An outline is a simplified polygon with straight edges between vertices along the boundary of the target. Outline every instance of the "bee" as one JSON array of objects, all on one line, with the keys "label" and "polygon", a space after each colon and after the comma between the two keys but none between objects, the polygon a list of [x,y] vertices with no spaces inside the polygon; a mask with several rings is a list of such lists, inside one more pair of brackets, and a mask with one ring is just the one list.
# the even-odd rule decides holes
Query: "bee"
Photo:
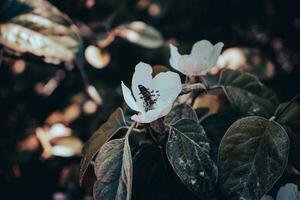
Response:
[{"label": "bee", "polygon": [[146,87],[142,85],[138,85],[138,88],[140,92],[140,93],[138,94],[142,96],[139,98],[144,100],[144,104],[145,110],[146,112],[153,109],[153,105],[156,103],[158,96],[161,96],[157,93],[160,91],[156,90],[158,91],[151,90],[153,91],[149,91],[149,88],[146,88]]}]

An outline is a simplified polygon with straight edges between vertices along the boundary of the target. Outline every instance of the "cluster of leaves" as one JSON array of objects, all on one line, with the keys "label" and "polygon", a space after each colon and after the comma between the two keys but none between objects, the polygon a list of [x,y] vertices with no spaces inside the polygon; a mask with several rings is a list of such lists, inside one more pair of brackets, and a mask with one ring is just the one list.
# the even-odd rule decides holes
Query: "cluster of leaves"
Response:
[{"label": "cluster of leaves", "polygon": [[25,0],[23,1],[3,1],[8,5],[2,5],[1,8],[7,10],[9,6],[14,7],[16,11],[9,15],[2,15],[7,18],[1,19],[2,23],[0,27],[0,42],[6,47],[10,49],[15,53],[29,53],[43,58],[47,62],[56,64],[62,62],[67,62],[71,63],[75,60],[76,54],[81,45],[81,39],[76,30],[66,16],[48,2],[40,1]]},{"label": "cluster of leaves", "polygon": [[[193,104],[193,108],[187,104],[180,104],[174,107],[171,111],[160,123],[163,127],[158,129],[152,125],[140,125],[134,128],[134,123],[126,118],[119,107],[90,139],[85,145],[81,167],[81,180],[83,180],[85,172],[92,161],[97,180],[94,185],[94,199],[214,199],[249,199],[258,200],[271,189],[284,172],[290,156],[290,163],[297,165],[296,155],[299,150],[299,140],[297,131],[299,127],[299,103],[285,104],[278,105],[277,97],[253,75],[231,70],[225,70],[219,75],[217,84],[210,84],[208,92],[199,94]],[[211,111],[210,105],[201,105],[201,100],[212,96],[216,97],[210,103],[219,109]],[[289,137],[292,138],[290,147]]]}]

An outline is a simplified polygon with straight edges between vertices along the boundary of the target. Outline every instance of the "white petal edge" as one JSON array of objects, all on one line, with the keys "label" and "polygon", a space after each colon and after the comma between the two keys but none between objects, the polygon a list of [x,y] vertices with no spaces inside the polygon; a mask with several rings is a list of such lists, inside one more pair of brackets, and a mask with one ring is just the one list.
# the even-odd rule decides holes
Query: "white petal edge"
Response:
[{"label": "white petal edge", "polygon": [[224,46],[224,43],[220,42],[219,42],[215,45],[214,46],[213,51],[211,53],[208,64],[208,67],[211,68],[215,66],[217,62],[218,58],[219,57]]},{"label": "white petal edge", "polygon": [[124,99],[128,106],[133,110],[140,112],[141,110],[138,106],[132,95],[130,90],[123,82],[122,80],[121,85],[122,91]]},{"label": "white petal edge", "polygon": [[149,64],[142,62],[141,62],[137,64],[135,68],[135,71],[132,78],[132,91],[137,103],[139,108],[142,108],[143,106],[143,100],[141,99],[140,98],[139,94],[140,92],[138,88],[138,85],[142,85],[147,88],[151,89],[152,87],[152,68]]},{"label": "white petal edge", "polygon": [[177,70],[179,70],[178,63],[181,56],[178,51],[178,48],[171,44],[170,45],[170,57],[169,62],[172,67]]},{"label": "white petal edge", "polygon": [[158,108],[157,109],[151,110],[147,112],[143,112],[132,116],[131,119],[139,123],[152,123],[150,122],[154,121],[160,117],[160,112],[161,114],[162,109]]},{"label": "white petal edge", "polygon": [[199,61],[205,61],[207,62],[210,56],[212,51],[213,51],[213,45],[207,40],[202,40],[195,43],[194,44],[191,51],[190,55],[195,58]]}]

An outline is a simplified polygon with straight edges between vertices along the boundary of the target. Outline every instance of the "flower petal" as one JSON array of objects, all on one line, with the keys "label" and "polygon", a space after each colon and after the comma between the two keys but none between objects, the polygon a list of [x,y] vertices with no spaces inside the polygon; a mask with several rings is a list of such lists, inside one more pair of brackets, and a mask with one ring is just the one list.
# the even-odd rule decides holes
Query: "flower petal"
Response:
[{"label": "flower petal", "polygon": [[179,70],[178,67],[178,63],[181,56],[178,51],[177,47],[176,47],[171,44],[170,45],[170,58],[169,60],[170,64],[174,69]]},{"label": "flower petal", "polygon": [[170,100],[170,102],[164,102],[165,106],[166,105],[162,110],[159,115],[159,118],[162,117],[166,116],[171,110],[173,105],[173,102],[175,102]]},{"label": "flower petal", "polygon": [[190,55],[195,58],[199,61],[204,62],[204,61],[207,62],[210,57],[211,53],[213,49],[213,45],[207,40],[202,40],[195,43],[192,48],[191,53]]},{"label": "flower petal", "polygon": [[297,199],[298,193],[298,186],[292,183],[287,183],[286,185],[280,188],[277,194],[276,199],[277,200],[297,200],[298,198]]},{"label": "flower petal", "polygon": [[141,111],[138,106],[132,95],[130,90],[123,82],[122,80],[121,85],[122,91],[124,99],[128,106],[133,110],[137,111]]},{"label": "flower petal", "polygon": [[158,90],[160,95],[159,99],[166,100],[171,98],[175,100],[175,99],[181,91],[182,89],[181,81],[180,76],[176,73],[168,71],[169,72],[162,72],[155,76],[153,80],[153,88],[154,90]]},{"label": "flower petal", "polygon": [[140,113],[138,115],[134,115],[130,118],[133,120],[139,123],[152,123],[150,122],[154,121],[160,117],[160,113],[162,112],[162,109],[160,108],[156,109],[154,109],[149,111]]},{"label": "flower petal", "polygon": [[158,96],[156,104],[157,104],[157,107],[164,109],[169,106],[172,105],[175,100],[181,91],[182,87],[180,78],[178,74],[173,72],[162,72],[155,76],[153,80],[153,90],[157,91],[157,89],[160,96]]},{"label": "flower petal", "polygon": [[196,58],[189,55],[183,55],[180,59],[178,63],[179,69],[179,71],[186,75],[190,75],[193,76],[204,74],[203,71],[205,71],[207,65],[207,61],[203,62],[201,60],[197,60]]},{"label": "flower petal", "polygon": [[138,89],[138,85],[142,85],[146,88],[152,89],[151,88],[153,87],[151,86],[152,80],[152,68],[149,64],[141,62],[137,64],[135,68],[135,71],[132,78],[132,91],[135,98],[138,106],[139,108],[143,108],[143,101],[144,100],[140,99],[140,94],[139,96],[140,90]]},{"label": "flower petal", "polygon": [[214,67],[216,65],[218,58],[219,57],[221,52],[224,45],[224,43],[220,42],[216,44],[213,49],[209,58],[208,64],[208,68]]}]

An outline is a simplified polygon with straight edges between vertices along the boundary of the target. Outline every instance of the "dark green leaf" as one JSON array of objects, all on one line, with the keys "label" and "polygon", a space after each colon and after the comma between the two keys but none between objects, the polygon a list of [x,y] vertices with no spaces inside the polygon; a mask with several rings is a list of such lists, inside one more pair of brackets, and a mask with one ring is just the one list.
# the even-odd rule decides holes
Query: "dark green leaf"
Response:
[{"label": "dark green leaf", "polygon": [[235,199],[259,200],[266,192],[268,192],[275,183],[281,176],[286,166],[288,157],[289,145],[289,139],[284,129],[277,123],[261,117],[254,116],[240,119],[231,126],[226,133],[221,142],[219,152],[220,176],[220,183],[222,189],[229,199]]},{"label": "dark green leaf", "polygon": [[125,191],[124,186],[118,188],[118,192],[121,193],[122,197],[123,195],[127,195],[125,197],[126,200],[130,200],[132,195],[132,184],[133,172],[132,159],[131,150],[129,142],[130,131],[129,133],[128,131],[125,137],[125,140],[123,152],[123,159],[121,177],[123,185],[125,185],[126,189]]},{"label": "dark green leaf", "polygon": [[210,146],[208,140],[202,127],[196,121],[189,119],[182,119],[173,124],[170,129],[170,135],[166,147],[167,155],[169,160],[177,175],[179,176],[186,186],[188,188],[195,194],[200,197],[205,193],[212,191],[214,186],[217,181],[217,177],[218,171],[217,167],[214,163],[209,156]]},{"label": "dark green leaf", "polygon": [[278,100],[275,94],[261,83],[257,77],[251,74],[246,72],[242,72],[234,70],[227,69],[223,71],[222,72],[219,78],[219,85],[228,86],[230,86],[242,89],[254,94],[261,98],[267,99],[274,104],[278,104]]},{"label": "dark green leaf", "polygon": [[113,135],[123,128],[126,128],[126,123],[124,117],[123,112],[121,108],[118,108],[108,119],[92,136],[85,144],[83,150],[83,157],[80,164],[80,182],[82,183],[85,171],[93,158],[100,149],[102,146],[104,144],[111,139]]},{"label": "dark green leaf", "polygon": [[298,102],[293,102],[282,114],[283,109],[287,106],[287,103],[280,104],[276,111],[275,116],[277,116],[280,112],[281,114],[276,121],[282,125],[287,132],[290,138],[291,143],[290,146],[289,162],[293,165],[298,169],[300,168],[299,153],[300,155],[300,103]]},{"label": "dark green leaf", "polygon": [[94,197],[96,200],[100,200],[104,199],[109,200],[130,200],[132,192],[132,170],[133,172],[132,163],[131,150],[129,145],[128,138],[130,133],[126,134],[125,138],[113,140],[103,145],[95,161],[95,173],[98,179],[94,186]]},{"label": "dark green leaf", "polygon": [[[282,124],[290,126],[292,128],[296,128],[300,129],[299,124],[300,126],[300,103],[298,102],[293,102],[282,114],[277,120],[280,124]],[[276,116],[283,111],[283,110],[287,105],[289,103],[284,103],[279,105],[275,113],[275,117]]]},{"label": "dark green leaf", "polygon": [[259,81],[257,77],[248,73],[245,73],[237,71],[226,69],[221,74],[219,80],[219,85],[224,86],[224,91],[234,110],[242,116],[256,115],[266,117],[268,118],[272,116],[275,110],[278,103],[278,99],[277,98],[272,91],[267,88]]},{"label": "dark green leaf", "polygon": [[123,152],[125,139],[125,138],[112,140],[104,144],[98,154],[95,160],[95,166],[94,164],[95,173],[97,177],[97,181],[94,185],[94,197],[96,200],[105,199],[109,200],[112,199],[126,199],[126,188],[124,188],[123,180],[121,178],[123,156]]},{"label": "dark green leaf", "polygon": [[101,180],[101,182],[108,183],[110,183],[116,180],[120,177],[121,173],[122,163],[124,144],[124,138],[120,139],[115,139],[108,142],[103,145],[100,150],[97,156],[96,157],[94,166],[95,174],[97,178],[97,180]]},{"label": "dark green leaf", "polygon": [[172,109],[166,117],[165,115],[165,123],[172,125],[173,124],[182,119],[189,119],[193,120],[197,122],[198,120],[197,115],[193,109],[192,108],[192,107],[187,104],[181,104],[172,108]]},{"label": "dark green leaf", "polygon": [[226,94],[231,105],[235,112],[241,115],[242,116],[256,116],[254,115],[266,117],[268,118],[272,116],[276,108],[275,104],[270,103],[270,100],[266,98],[262,98],[254,94],[242,89],[229,86],[228,86],[224,88],[226,90]]}]

